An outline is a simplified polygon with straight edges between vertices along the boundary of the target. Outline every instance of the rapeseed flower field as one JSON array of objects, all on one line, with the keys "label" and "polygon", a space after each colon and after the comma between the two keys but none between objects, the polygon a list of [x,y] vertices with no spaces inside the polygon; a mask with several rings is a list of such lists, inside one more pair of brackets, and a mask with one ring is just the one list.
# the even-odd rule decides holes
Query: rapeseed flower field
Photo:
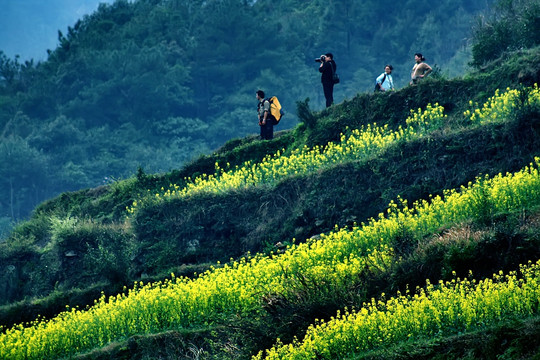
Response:
[{"label": "rapeseed flower field", "polygon": [[425,289],[419,289],[413,294],[398,295],[387,300],[379,300],[373,299],[357,310],[346,309],[327,322],[319,321],[308,329],[304,338],[287,345],[279,343],[271,349],[254,356],[254,360],[296,359],[298,360],[343,358],[344,355],[351,356],[366,350],[374,349],[421,336],[439,336],[474,330],[497,322],[509,317],[513,318],[529,316],[538,313],[540,296],[540,261],[521,266],[519,273],[513,272],[505,275],[501,272],[488,279],[477,282],[473,279],[456,279],[434,285],[428,282]]},{"label": "rapeseed flower field", "polygon": [[[145,285],[141,284],[116,296],[102,297],[89,309],[68,309],[52,319],[36,321],[1,330],[0,339],[0,359],[36,359],[65,357],[139,334],[146,334],[181,328],[209,325],[234,317],[256,317],[264,311],[264,299],[275,294],[286,299],[295,297],[296,283],[313,284],[319,294],[331,294],[355,285],[359,277],[369,272],[384,271],[396,260],[391,244],[393,239],[405,230],[419,236],[425,236],[446,225],[457,223],[485,214],[487,208],[493,214],[540,206],[540,158],[520,171],[489,177],[479,177],[468,185],[411,204],[401,199],[391,203],[386,212],[351,229],[336,229],[320,238],[289,246],[283,254],[259,255],[234,261],[219,268],[213,268],[194,279],[178,277]],[[335,356],[375,348],[386,343],[423,335],[441,334],[467,330],[479,324],[488,324],[505,316],[523,317],[538,312],[540,263],[523,266],[520,277],[513,273],[476,283],[474,279],[455,280],[448,283],[430,284],[412,294],[398,295],[387,300],[374,300],[358,309],[345,310],[329,322],[316,322],[308,331],[305,338],[288,345],[278,344],[265,354],[270,358],[304,359]],[[260,164],[247,163],[233,170],[216,169],[216,175],[198,177],[182,189],[174,186],[154,196],[161,201],[169,197],[186,196],[202,191],[225,191],[266,181],[278,181],[284,177],[319,169],[337,162],[349,161],[374,154],[395,142],[411,140],[441,126],[445,118],[441,106],[435,105],[424,110],[412,111],[405,128],[392,131],[385,126],[367,126],[343,136],[341,142],[324,148],[304,149],[287,156],[278,154],[267,158]],[[516,106],[517,98],[509,92],[494,95],[487,109],[464,114],[482,121],[499,121],[496,109]],[[538,90],[536,86],[528,95],[528,101],[539,101]],[[146,201],[141,200],[128,210],[133,212]]]}]

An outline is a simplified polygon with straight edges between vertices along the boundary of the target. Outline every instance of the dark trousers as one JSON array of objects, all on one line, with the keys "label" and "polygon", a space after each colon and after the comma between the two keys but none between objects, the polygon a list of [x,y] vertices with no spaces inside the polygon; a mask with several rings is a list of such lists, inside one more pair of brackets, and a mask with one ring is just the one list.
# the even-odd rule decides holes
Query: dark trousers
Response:
[{"label": "dark trousers", "polygon": [[269,140],[273,139],[273,124],[271,119],[267,119],[266,122],[266,124],[262,125],[260,125],[260,135],[262,140]]},{"label": "dark trousers", "polygon": [[333,93],[334,83],[324,82],[322,83],[323,87],[324,94],[326,101],[326,107],[328,107],[332,105],[333,103]]}]

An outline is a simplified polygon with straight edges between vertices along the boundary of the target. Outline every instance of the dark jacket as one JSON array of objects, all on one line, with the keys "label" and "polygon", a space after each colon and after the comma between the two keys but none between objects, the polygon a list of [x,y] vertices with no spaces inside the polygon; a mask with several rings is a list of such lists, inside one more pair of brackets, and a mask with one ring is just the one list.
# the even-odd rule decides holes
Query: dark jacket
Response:
[{"label": "dark jacket", "polygon": [[[334,60],[330,60],[330,61],[324,63],[322,67],[318,68],[321,73],[321,82],[324,83],[333,84],[333,72],[334,72],[336,72],[337,66]],[[331,66],[333,67],[333,71],[332,70]]]}]

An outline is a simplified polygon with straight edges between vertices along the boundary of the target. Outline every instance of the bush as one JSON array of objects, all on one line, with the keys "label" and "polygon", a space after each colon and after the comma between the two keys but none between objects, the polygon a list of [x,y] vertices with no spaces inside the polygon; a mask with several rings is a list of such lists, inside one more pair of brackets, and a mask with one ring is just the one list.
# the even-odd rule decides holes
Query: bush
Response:
[{"label": "bush", "polygon": [[504,52],[533,47],[540,44],[540,1],[536,0],[499,0],[496,4],[492,13],[478,18],[476,26],[473,29],[473,41],[472,50],[473,58],[472,65],[478,67],[499,58]]}]

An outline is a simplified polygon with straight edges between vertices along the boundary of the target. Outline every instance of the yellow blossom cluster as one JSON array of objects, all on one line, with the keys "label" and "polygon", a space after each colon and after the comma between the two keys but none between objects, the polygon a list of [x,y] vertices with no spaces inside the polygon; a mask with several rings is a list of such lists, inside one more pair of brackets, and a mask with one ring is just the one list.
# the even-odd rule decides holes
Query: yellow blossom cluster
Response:
[{"label": "yellow blossom cluster", "polygon": [[495,90],[495,95],[489,98],[480,109],[478,104],[471,101],[469,103],[472,109],[466,110],[463,114],[473,122],[487,123],[485,122],[498,122],[506,120],[519,107],[523,105],[528,106],[540,104],[540,92],[536,83],[533,87],[520,90],[507,88],[505,92],[501,93],[499,89]]},{"label": "yellow blossom cluster", "polygon": [[[221,193],[233,190],[261,184],[272,185],[287,177],[307,174],[322,170],[336,164],[366,159],[380,153],[390,146],[400,141],[406,141],[418,138],[441,126],[446,117],[443,106],[428,104],[425,110],[420,109],[416,111],[412,110],[410,115],[406,120],[407,127],[400,127],[396,130],[389,129],[388,125],[380,126],[376,124],[369,124],[358,129],[351,130],[348,135],[342,134],[339,142],[311,148],[306,147],[292,151],[290,155],[283,155],[283,150],[266,157],[259,163],[247,162],[232,169],[222,169],[216,162],[214,174],[204,174],[193,179],[186,179],[186,185],[183,189],[171,184],[169,190],[162,189],[162,193],[157,193],[152,196],[154,200],[176,197],[185,197],[202,192],[211,193]],[[127,210],[129,214],[133,214],[143,200],[135,201]]]},{"label": "yellow blossom cluster", "polygon": [[[220,193],[262,184],[272,185],[287,177],[307,174],[322,170],[336,164],[367,159],[378,154],[399,141],[406,141],[421,137],[442,126],[446,117],[443,106],[427,104],[426,109],[410,110],[410,115],[405,121],[406,127],[392,130],[386,125],[369,124],[360,128],[349,131],[347,135],[342,134],[338,143],[330,143],[324,146],[296,149],[286,156],[283,150],[267,156],[261,162],[255,163],[249,161],[239,166],[221,168],[216,161],[214,174],[203,174],[193,179],[185,178],[186,186],[182,188],[172,183],[167,190],[162,188],[160,192],[142,197],[126,208],[129,215],[133,214],[143,203],[179,197],[185,197],[199,193]],[[533,87],[520,90],[507,89],[503,94],[497,89],[494,95],[480,107],[477,103],[469,102],[472,109],[464,112],[465,116],[473,122],[487,123],[485,122],[503,121],[520,105],[519,101],[526,93],[526,101],[524,105],[540,105],[540,91],[535,83]]]},{"label": "yellow blossom cluster", "polygon": [[420,108],[415,111],[411,109],[410,112],[410,116],[406,120],[406,124],[409,126],[414,126],[420,128],[424,130],[428,130],[435,129],[443,125],[443,121],[448,117],[444,113],[444,108],[436,103],[434,106],[430,104],[427,105],[425,110],[423,112]]},{"label": "yellow blossom cluster", "polygon": [[425,289],[418,289],[414,295],[408,293],[384,300],[384,293],[381,300],[372,299],[358,310],[346,310],[327,322],[319,321],[309,327],[304,338],[300,341],[296,339],[290,344],[285,345],[279,342],[263,356],[263,351],[252,358],[256,360],[296,359],[300,360],[331,359],[347,358],[364,351],[390,345],[413,338],[423,336],[440,336],[454,334],[487,326],[509,317],[522,317],[538,314],[540,303],[540,261],[520,267],[520,273],[512,272],[505,276],[502,272],[493,275],[493,278],[478,281],[468,278],[462,280],[458,278],[448,282],[439,282],[436,287],[428,282]]},{"label": "yellow blossom cluster", "polygon": [[[19,359],[35,359],[67,357],[77,352],[97,347],[135,335],[210,324],[234,316],[257,316],[273,298],[293,299],[300,291],[307,296],[334,296],[357,283],[358,278],[369,272],[385,271],[395,259],[390,243],[405,230],[420,237],[432,233],[443,226],[473,218],[484,211],[486,206],[493,211],[512,211],[540,205],[540,175],[538,169],[540,158],[535,163],[514,174],[499,175],[492,178],[483,177],[461,189],[448,191],[442,196],[431,197],[428,201],[414,202],[410,208],[404,199],[390,205],[388,211],[369,221],[351,229],[336,229],[318,239],[291,246],[282,254],[260,255],[235,261],[222,267],[212,269],[192,279],[174,277],[170,280],[138,286],[117,296],[99,298],[93,307],[85,310],[69,309],[50,320],[38,320],[30,324],[16,326],[0,333],[0,358]],[[382,338],[392,335],[377,328],[367,337]],[[410,315],[419,321],[419,329],[428,329],[432,326],[420,316]],[[490,299],[497,306],[506,307],[507,297]],[[491,312],[490,308],[479,307],[477,311]]]}]

